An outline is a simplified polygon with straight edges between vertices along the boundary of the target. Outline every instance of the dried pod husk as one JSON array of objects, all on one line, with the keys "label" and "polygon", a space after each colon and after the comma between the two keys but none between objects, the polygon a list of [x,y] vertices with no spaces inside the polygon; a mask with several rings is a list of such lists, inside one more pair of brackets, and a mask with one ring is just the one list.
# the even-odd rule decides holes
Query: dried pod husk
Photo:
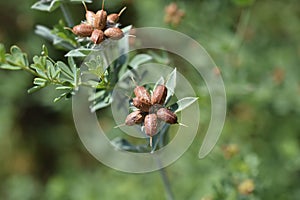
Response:
[{"label": "dried pod husk", "polygon": [[102,30],[96,29],[92,32],[91,38],[90,36],[91,42],[92,40],[94,44],[100,44],[104,39],[104,34]]},{"label": "dried pod husk", "polygon": [[118,14],[116,13],[109,14],[107,17],[107,22],[110,24],[116,24],[119,20],[120,15],[121,15],[126,8],[125,6]]},{"label": "dried pod husk", "polygon": [[152,95],[151,100],[151,102],[154,106],[154,104],[158,104],[163,105],[166,99],[167,95],[167,88],[163,85],[157,85]]},{"label": "dried pod husk", "polygon": [[146,135],[151,136],[151,137],[157,134],[158,119],[156,114],[152,113],[154,114],[150,114],[146,115],[144,122],[144,128]]},{"label": "dried pod husk", "polygon": [[134,99],[133,97],[133,105],[137,108],[144,112],[149,112],[149,110],[151,107],[151,103],[146,101],[142,101],[144,100],[137,98],[139,97],[135,97]]},{"label": "dried pod husk", "polygon": [[115,13],[111,14],[110,13],[107,17],[107,22],[110,24],[116,24],[117,23],[119,19],[119,15]]},{"label": "dried pod husk", "polygon": [[105,28],[107,19],[107,13],[106,11],[102,9],[102,10],[97,11],[96,15],[95,13],[94,27],[97,29],[103,30]]},{"label": "dried pod husk", "polygon": [[176,114],[175,114],[171,111],[166,108],[160,108],[156,113],[158,118],[163,121],[170,124],[176,124],[178,123]]},{"label": "dried pod husk", "polygon": [[95,18],[96,16],[94,12],[90,11],[86,11],[85,18],[86,16],[86,23],[92,25],[94,25]]},{"label": "dried pod husk", "polygon": [[106,29],[104,32],[105,36],[113,40],[118,40],[122,38],[123,36],[124,38],[124,34],[123,32],[120,28],[114,27],[113,27]]},{"label": "dried pod husk", "polygon": [[136,86],[134,90],[134,93],[136,97],[145,103],[150,104],[151,104],[151,98],[149,92],[144,88],[146,87],[140,86]]},{"label": "dried pod husk", "polygon": [[94,24],[95,14],[93,11],[90,11],[88,10],[86,5],[85,2],[82,2],[84,6],[86,12],[85,16],[86,18],[86,23],[92,25]]},{"label": "dried pod husk", "polygon": [[72,32],[76,35],[82,37],[87,37],[91,36],[92,33],[94,29],[92,26],[93,25],[87,24],[83,24],[85,23],[77,25],[72,28]]},{"label": "dried pod husk", "polygon": [[142,123],[144,119],[144,116],[142,111],[140,110],[136,110],[138,111],[135,111],[131,113],[127,116],[125,121],[125,125],[131,126]]}]

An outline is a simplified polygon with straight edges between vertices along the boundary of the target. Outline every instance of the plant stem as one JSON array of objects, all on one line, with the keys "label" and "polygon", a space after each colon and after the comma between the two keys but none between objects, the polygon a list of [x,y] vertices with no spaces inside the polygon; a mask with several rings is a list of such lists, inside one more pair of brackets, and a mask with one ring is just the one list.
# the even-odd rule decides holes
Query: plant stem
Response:
[{"label": "plant stem", "polygon": [[174,200],[174,196],[171,189],[171,185],[169,180],[167,176],[166,170],[162,167],[162,164],[159,158],[157,158],[157,162],[160,169],[159,170],[161,178],[162,179],[165,190],[166,199],[169,200]]},{"label": "plant stem", "polygon": [[74,23],[68,7],[63,3],[61,3],[60,7],[65,19],[67,23],[68,27],[73,27],[74,25]]},{"label": "plant stem", "polygon": [[171,188],[170,182],[167,176],[166,170],[163,168],[162,167],[159,171],[164,185],[166,197],[167,200],[174,200],[174,198]]}]

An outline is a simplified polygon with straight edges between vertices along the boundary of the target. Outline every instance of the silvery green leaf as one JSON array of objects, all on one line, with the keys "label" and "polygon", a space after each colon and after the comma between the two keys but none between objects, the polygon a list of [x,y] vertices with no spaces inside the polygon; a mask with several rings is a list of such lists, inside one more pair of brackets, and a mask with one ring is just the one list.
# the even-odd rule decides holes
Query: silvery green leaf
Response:
[{"label": "silvery green leaf", "polygon": [[64,63],[60,61],[59,60],[56,64],[57,66],[61,71],[63,75],[71,79],[72,81],[74,77],[73,77],[74,75],[70,68]]},{"label": "silvery green leaf", "polygon": [[14,45],[15,46],[12,46],[10,50],[10,54],[6,54],[5,56],[5,60],[11,64],[11,65],[16,66],[20,66],[27,67],[29,65],[28,61],[27,56],[26,54],[22,52],[20,48]]},{"label": "silvery green leaf", "polygon": [[124,34],[128,34],[131,29],[132,29],[132,25],[128,25],[130,26],[127,26],[123,28],[122,29],[122,30]]},{"label": "silvery green leaf", "polygon": [[100,109],[107,107],[111,104],[112,100],[111,102],[111,97],[109,101],[101,101],[95,105],[94,104],[91,108],[91,112],[94,112]]},{"label": "silvery green leaf", "polygon": [[69,86],[60,86],[55,88],[57,90],[70,90],[73,88]]},{"label": "silvery green leaf", "polygon": [[179,112],[183,110],[192,104],[199,99],[196,97],[186,97],[184,98],[179,100],[174,104],[169,107],[170,110],[175,113]]},{"label": "silvery green leaf", "polygon": [[34,86],[26,91],[29,93],[30,94],[35,92],[45,87],[46,85],[47,84],[44,85]]},{"label": "silvery green leaf", "polygon": [[163,85],[164,83],[164,78],[161,76],[160,78],[156,83],[154,87],[154,90],[157,86],[158,85]]},{"label": "silvery green leaf", "polygon": [[168,91],[168,92],[166,99],[166,103],[164,104],[167,104],[172,96],[173,96],[175,91],[176,85],[176,80],[177,72],[176,67],[169,75],[166,82],[165,86],[167,87]]},{"label": "silvery green leaf", "polygon": [[60,100],[70,94],[70,92],[67,92],[63,93],[58,97],[54,99],[54,103]]},{"label": "silvery green leaf", "polygon": [[34,78],[34,82],[33,83],[38,86],[45,86],[47,82],[47,80],[42,78]]},{"label": "silvery green leaf", "polygon": [[60,6],[61,2],[61,0],[54,0],[50,1],[39,1],[32,5],[31,8],[34,9],[42,11],[46,11],[51,12],[55,10]]},{"label": "silvery green leaf", "polygon": [[5,63],[3,64],[0,63],[0,67],[1,69],[14,70],[20,70],[21,68],[22,67],[10,65]]},{"label": "silvery green leaf", "polygon": [[147,54],[139,54],[137,55],[130,61],[129,66],[130,66],[134,69],[138,68],[138,66],[151,60],[153,58]]},{"label": "silvery green leaf", "polygon": [[91,53],[93,51],[97,51],[95,50],[84,48],[80,47],[82,48],[75,49],[68,52],[65,56],[66,57],[85,57]]}]

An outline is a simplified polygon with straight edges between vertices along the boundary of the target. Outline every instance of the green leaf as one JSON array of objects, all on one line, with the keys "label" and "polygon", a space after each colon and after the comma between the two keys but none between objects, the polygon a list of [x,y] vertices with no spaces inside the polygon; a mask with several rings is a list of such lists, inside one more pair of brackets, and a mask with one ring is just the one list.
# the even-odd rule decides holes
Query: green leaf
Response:
[{"label": "green leaf", "polygon": [[47,78],[46,69],[47,58],[44,56],[34,56],[33,59],[33,64],[30,65],[30,68],[34,69],[41,77]]},{"label": "green leaf", "polygon": [[129,66],[130,66],[134,69],[138,68],[138,66],[151,60],[153,58],[150,55],[146,54],[139,54],[137,55],[130,61]]},{"label": "green leaf", "polygon": [[196,101],[198,100],[198,98],[192,97],[186,97],[184,98],[179,100],[174,104],[169,107],[174,113],[179,112],[186,108],[192,104]]},{"label": "green leaf", "polygon": [[66,57],[85,57],[91,53],[91,52],[96,51],[98,50],[95,50],[81,47],[76,49],[75,49],[68,52],[65,56]]},{"label": "green leaf", "polygon": [[162,64],[169,65],[170,61],[170,59],[167,52],[166,51],[162,51],[161,54],[161,55],[151,50],[150,49],[147,53],[152,56],[154,60],[158,63]]},{"label": "green leaf", "polygon": [[102,75],[103,76],[104,71],[103,66],[103,58],[102,60],[101,56],[96,56],[96,58],[94,59],[92,59],[88,62],[83,63],[88,67],[89,74],[90,73],[97,76],[99,79]]},{"label": "green leaf", "polygon": [[42,11],[46,11],[51,12],[55,10],[60,6],[61,2],[61,0],[53,0],[48,2],[46,1],[41,1],[43,0],[39,1],[32,5],[31,8],[34,9]]},{"label": "green leaf", "polygon": [[45,87],[47,85],[42,85],[44,86],[40,85],[40,86],[34,86],[26,91],[30,94],[35,92]]},{"label": "green leaf", "polygon": [[130,30],[132,29],[132,25],[128,25],[130,26],[127,26],[123,28],[122,27],[122,32],[125,34],[129,34]]},{"label": "green leaf", "polygon": [[68,62],[70,69],[71,69],[73,74],[76,74],[78,69],[73,57],[68,57]]},{"label": "green leaf", "polygon": [[5,56],[6,62],[12,65],[17,66],[28,67],[29,63],[26,54],[22,52],[20,48],[14,45],[15,46],[12,46],[10,50],[10,54],[6,54]]},{"label": "green leaf", "polygon": [[109,102],[103,101],[100,102],[95,105],[91,107],[91,112],[94,112],[103,108],[108,107],[111,103],[113,101],[107,101]]},{"label": "green leaf", "polygon": [[64,22],[63,20],[60,20],[58,24],[56,24],[51,32],[51,33],[55,35],[55,36],[53,39],[53,44],[58,46],[62,45],[63,47],[63,43],[68,44],[69,44],[73,47],[70,49],[74,49],[78,45],[74,35],[70,30],[66,30],[65,27],[67,26]]},{"label": "green leaf", "polygon": [[102,96],[100,96],[98,101],[97,103],[97,99],[94,104],[94,105],[91,106],[91,112],[94,112],[100,109],[104,108],[108,106],[112,103],[112,100],[111,93],[107,93],[107,92]]},{"label": "green leaf", "polygon": [[115,148],[119,150],[126,151],[138,152],[142,150],[143,149],[139,146],[136,146],[130,143],[130,142],[123,138],[119,137],[115,138],[111,141],[111,143]]},{"label": "green leaf", "polygon": [[56,64],[59,69],[61,69],[62,74],[67,77],[71,79],[72,81],[74,77],[73,77],[74,75],[72,71],[70,70],[69,66],[68,66],[64,63],[62,61],[58,61]]},{"label": "green leaf", "polygon": [[52,80],[54,77],[56,73],[56,70],[52,62],[48,60],[46,62],[47,70],[47,74],[49,79]]},{"label": "green leaf", "polygon": [[69,50],[74,49],[74,45],[69,42],[64,41],[64,40],[51,32],[53,31],[46,27],[41,25],[37,25],[35,31],[36,34],[52,42],[55,46],[64,50]]},{"label": "green leaf", "polygon": [[168,89],[168,93],[166,99],[166,103],[168,103],[170,99],[174,94],[176,86],[176,78],[177,74],[176,67],[169,75],[165,85],[166,85],[166,86]]},{"label": "green leaf", "polygon": [[91,96],[87,99],[90,101],[94,101],[98,99],[99,98],[103,97],[106,92],[105,90],[101,90],[97,92],[92,94],[93,95],[89,95]]},{"label": "green leaf", "polygon": [[54,99],[54,103],[55,103],[60,100],[64,98],[64,97],[68,97],[66,96],[70,94],[70,91],[63,93],[58,97]]},{"label": "green leaf", "polygon": [[1,69],[12,70],[20,70],[21,68],[21,67],[10,65],[5,63],[3,64],[0,63],[0,67]]},{"label": "green leaf", "polygon": [[161,76],[157,82],[156,81],[155,85],[153,89],[154,89],[158,86],[156,85],[164,85],[164,78]]},{"label": "green leaf", "polygon": [[72,90],[73,88],[69,86],[59,86],[54,89],[58,90]]},{"label": "green leaf", "polygon": [[37,70],[40,70],[44,71],[46,68],[45,69],[46,65],[46,60],[48,59],[44,56],[34,56],[33,59],[33,63],[30,67]]},{"label": "green leaf", "polygon": [[47,80],[42,78],[34,78],[34,82],[33,83],[38,86],[45,86],[47,84]]}]

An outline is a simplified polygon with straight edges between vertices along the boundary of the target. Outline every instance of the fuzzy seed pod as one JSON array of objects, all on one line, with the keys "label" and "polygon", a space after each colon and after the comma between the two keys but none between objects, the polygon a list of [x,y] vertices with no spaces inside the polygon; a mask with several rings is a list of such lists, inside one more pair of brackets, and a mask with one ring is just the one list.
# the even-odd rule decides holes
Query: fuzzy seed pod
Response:
[{"label": "fuzzy seed pod", "polygon": [[104,39],[104,34],[102,30],[95,29],[92,33],[91,38],[90,36],[91,42],[92,40],[94,44],[100,44]]},{"label": "fuzzy seed pod", "polygon": [[167,95],[167,88],[163,85],[157,85],[152,95],[151,100],[151,102],[154,106],[154,104],[158,104],[163,105],[166,99]]},{"label": "fuzzy seed pod", "polygon": [[156,114],[149,114],[145,117],[144,124],[144,128],[146,135],[151,136],[153,136],[157,134],[157,130],[158,122]]},{"label": "fuzzy seed pod", "polygon": [[93,31],[94,30],[92,26],[88,24],[80,24],[75,26],[74,26],[72,30],[73,33],[78,36],[83,37],[87,37],[91,36],[91,35]]},{"label": "fuzzy seed pod", "polygon": [[156,112],[158,118],[163,121],[170,124],[174,124],[178,123],[176,114],[175,114],[171,111],[166,108],[160,108],[157,112],[157,114]]},{"label": "fuzzy seed pod", "polygon": [[98,29],[103,30],[105,28],[107,19],[107,13],[106,11],[102,9],[102,10],[97,11],[97,13],[95,15],[94,27]]},{"label": "fuzzy seed pod", "polygon": [[121,15],[126,8],[125,6],[118,14],[114,13],[113,14],[109,14],[107,17],[107,22],[110,24],[116,24],[119,20],[120,15]]},{"label": "fuzzy seed pod", "polygon": [[107,17],[107,22],[111,24],[116,24],[117,23],[119,19],[119,15],[115,13],[111,14],[110,13]]},{"label": "fuzzy seed pod", "polygon": [[135,97],[134,99],[133,97],[133,105],[137,108],[144,112],[149,112],[149,110],[151,107],[151,106],[150,102],[144,101],[143,100],[138,98],[139,97]]},{"label": "fuzzy seed pod", "polygon": [[144,116],[142,112],[143,111],[138,110],[136,111],[135,111],[131,113],[127,116],[125,121],[125,125],[132,126],[136,124],[138,124],[142,123],[143,119],[144,121]]},{"label": "fuzzy seed pod", "polygon": [[146,89],[144,88],[146,87],[140,86],[136,86],[134,90],[134,92],[135,96],[143,102],[147,104],[151,104],[151,100],[150,95]]},{"label": "fuzzy seed pod", "polygon": [[95,14],[93,11],[89,11],[87,8],[86,4],[83,2],[82,2],[84,6],[86,13],[85,15],[86,19],[86,23],[90,25],[93,25],[94,24]]},{"label": "fuzzy seed pod", "polygon": [[105,36],[113,40],[118,40],[122,38],[123,36],[124,38],[124,34],[123,32],[120,28],[114,27],[113,27],[106,29],[104,32]]}]

